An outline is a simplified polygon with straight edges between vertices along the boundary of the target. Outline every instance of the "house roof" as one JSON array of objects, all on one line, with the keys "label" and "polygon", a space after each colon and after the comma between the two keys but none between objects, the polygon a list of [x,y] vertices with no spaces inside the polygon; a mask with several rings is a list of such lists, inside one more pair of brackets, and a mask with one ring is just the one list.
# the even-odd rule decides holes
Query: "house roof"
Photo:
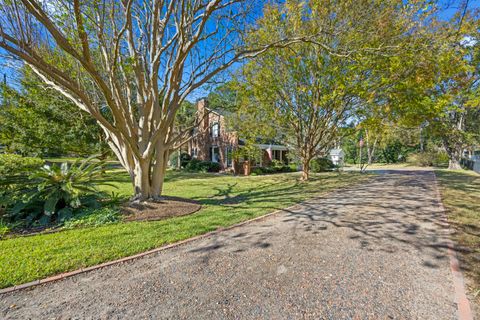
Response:
[{"label": "house roof", "polygon": [[335,148],[330,150],[330,155],[333,156],[337,156],[344,155],[344,151],[340,148]]},{"label": "house roof", "polygon": [[[258,137],[254,139],[257,146],[263,146],[268,145],[272,146],[272,149],[281,150],[287,150],[288,148],[280,141],[273,139],[267,139],[262,137]],[[224,110],[212,109],[212,108],[208,106],[208,98],[203,97],[197,100],[197,103],[202,100],[206,101],[205,108],[208,112],[212,113],[221,117],[228,117],[232,115],[233,114],[232,112],[228,110]],[[246,145],[246,140],[241,138],[239,140],[239,145],[242,146]],[[232,130],[229,130],[227,126],[226,125],[227,131],[230,131]]]}]

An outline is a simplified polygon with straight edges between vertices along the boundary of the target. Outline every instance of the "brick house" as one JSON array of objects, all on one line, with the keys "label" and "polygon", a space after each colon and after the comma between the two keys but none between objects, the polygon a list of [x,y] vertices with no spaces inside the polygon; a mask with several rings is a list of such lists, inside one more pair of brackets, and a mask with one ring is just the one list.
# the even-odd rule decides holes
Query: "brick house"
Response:
[{"label": "brick house", "polygon": [[[188,142],[188,152],[192,157],[204,161],[219,162],[222,171],[231,171],[239,173],[243,172],[243,159],[234,156],[234,152],[246,144],[238,135],[238,133],[229,129],[224,115],[207,107],[209,102],[205,99],[201,99],[197,101],[197,117],[201,119],[199,125],[193,132],[194,137]],[[272,143],[259,143],[255,145],[261,150],[262,156],[257,161],[253,161],[252,166],[267,166],[271,164],[274,159],[288,164],[288,148],[284,145]]]}]

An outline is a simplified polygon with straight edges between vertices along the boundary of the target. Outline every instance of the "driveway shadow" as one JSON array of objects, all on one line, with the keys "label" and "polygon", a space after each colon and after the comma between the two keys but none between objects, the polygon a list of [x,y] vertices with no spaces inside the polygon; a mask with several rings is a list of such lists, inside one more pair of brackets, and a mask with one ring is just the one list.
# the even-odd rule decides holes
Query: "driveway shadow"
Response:
[{"label": "driveway shadow", "polygon": [[[206,255],[219,250],[231,252],[243,252],[254,249],[271,249],[275,244],[271,237],[285,237],[276,230],[280,224],[286,224],[290,237],[300,237],[307,233],[330,236],[332,229],[348,229],[348,239],[355,241],[357,247],[368,252],[380,251],[395,254],[401,252],[413,252],[424,257],[424,265],[430,268],[437,268],[447,260],[447,255],[449,230],[438,202],[433,171],[410,171],[394,172],[390,171],[374,178],[363,184],[330,193],[324,196],[306,201],[290,210],[286,210],[276,218],[266,220],[254,228],[244,227],[238,231],[232,231],[211,239],[213,244],[203,248]],[[253,201],[262,201],[262,190],[250,190],[247,198]],[[245,200],[245,194],[232,198],[226,197],[223,204],[238,203]],[[279,196],[288,196],[291,191],[287,188],[280,190]],[[225,189],[218,194],[228,194],[228,189]],[[466,249],[457,248],[460,252]]]}]

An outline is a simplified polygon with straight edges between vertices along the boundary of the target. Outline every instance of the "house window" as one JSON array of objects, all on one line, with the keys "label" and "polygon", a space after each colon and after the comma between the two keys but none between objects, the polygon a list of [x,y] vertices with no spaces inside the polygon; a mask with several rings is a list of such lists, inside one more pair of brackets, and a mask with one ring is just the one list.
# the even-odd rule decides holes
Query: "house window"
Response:
[{"label": "house window", "polygon": [[281,159],[281,150],[273,150],[273,159],[276,160],[280,161]]},{"label": "house window", "polygon": [[218,122],[216,122],[212,124],[211,131],[211,136],[214,138],[219,137],[219,135],[220,127]]},{"label": "house window", "polygon": [[280,153],[280,159],[282,163],[286,163],[287,158],[284,150],[281,150]]},{"label": "house window", "polygon": [[211,148],[211,161],[216,163],[220,162],[220,155],[219,148],[216,146],[212,147]]}]

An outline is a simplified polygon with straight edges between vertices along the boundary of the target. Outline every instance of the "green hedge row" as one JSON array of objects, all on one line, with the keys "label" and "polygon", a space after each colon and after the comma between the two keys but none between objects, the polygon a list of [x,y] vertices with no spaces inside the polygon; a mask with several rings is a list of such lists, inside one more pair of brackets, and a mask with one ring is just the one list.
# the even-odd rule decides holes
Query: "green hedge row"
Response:
[{"label": "green hedge row", "polygon": [[44,164],[43,160],[39,158],[29,157],[23,157],[19,155],[15,154],[0,154],[0,176],[10,175],[33,170],[40,168]]}]

